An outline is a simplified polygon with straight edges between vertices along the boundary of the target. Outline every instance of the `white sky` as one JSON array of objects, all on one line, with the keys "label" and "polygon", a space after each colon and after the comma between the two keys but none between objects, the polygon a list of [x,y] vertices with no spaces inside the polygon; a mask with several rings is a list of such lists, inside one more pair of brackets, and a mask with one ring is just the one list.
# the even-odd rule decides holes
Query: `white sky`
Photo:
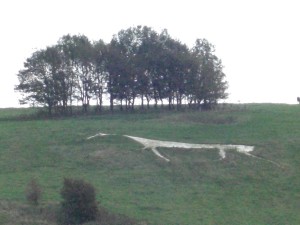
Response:
[{"label": "white sky", "polygon": [[18,97],[13,88],[18,82],[16,74],[23,68],[23,63],[34,51],[56,43],[59,38],[67,34],[84,34],[92,40],[102,39],[106,42],[110,41],[112,35],[123,29],[138,25],[147,25],[159,32],[164,28],[168,29],[170,35],[191,46],[192,46],[197,38],[205,38],[216,46],[216,54],[223,62],[229,87],[230,96],[227,102],[257,102],[296,103],[296,97],[300,95],[300,0],[154,0],[30,0],[1,0],[0,5],[0,107],[18,107]]}]

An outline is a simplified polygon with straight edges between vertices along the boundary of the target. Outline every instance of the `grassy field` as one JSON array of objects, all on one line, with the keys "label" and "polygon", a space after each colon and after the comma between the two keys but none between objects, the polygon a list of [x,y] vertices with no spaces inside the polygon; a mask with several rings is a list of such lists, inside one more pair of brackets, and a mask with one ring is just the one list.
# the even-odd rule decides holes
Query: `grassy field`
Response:
[{"label": "grassy field", "polygon": [[[33,113],[28,109],[0,109],[0,224],[56,224],[47,219],[47,213],[43,218],[33,215],[44,215],[41,211],[51,212],[51,205],[56,205],[61,201],[60,193],[64,177],[73,178],[82,178],[94,185],[97,191],[97,201],[110,212],[124,215],[137,220],[144,224],[167,225],[189,225],[193,224],[214,225],[296,225],[300,223],[300,107],[295,105],[250,104],[246,105],[227,106],[216,111],[206,112],[193,111],[181,112],[157,112],[87,116],[53,119],[18,119],[20,115]],[[160,149],[160,152],[170,159],[169,163],[159,158],[139,144],[122,136],[122,134],[160,140],[196,143],[241,144],[255,146],[254,155],[281,164],[281,168],[267,161],[246,156],[233,151],[228,152],[226,159],[220,161],[217,150],[198,150]],[[25,187],[31,178],[35,178],[42,187],[43,193],[40,211],[27,205],[24,193]],[[118,134],[114,136],[99,137],[89,140],[85,139],[99,132]]]}]

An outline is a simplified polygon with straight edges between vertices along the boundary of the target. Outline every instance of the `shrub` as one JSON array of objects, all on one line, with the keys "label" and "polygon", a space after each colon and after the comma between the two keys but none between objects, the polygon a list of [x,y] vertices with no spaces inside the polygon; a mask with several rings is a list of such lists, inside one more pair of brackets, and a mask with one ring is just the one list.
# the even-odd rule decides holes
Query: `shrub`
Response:
[{"label": "shrub", "polygon": [[35,179],[31,179],[27,185],[25,192],[26,198],[29,203],[33,205],[38,205],[39,201],[41,197],[41,192],[42,194],[41,188],[37,181]]},{"label": "shrub", "polygon": [[82,180],[72,179],[66,179],[65,177],[63,187],[61,191],[61,195],[63,199],[61,206],[61,219],[63,224],[80,224],[86,222],[95,220],[97,216],[97,204],[95,195],[95,191],[94,187],[90,184]]}]

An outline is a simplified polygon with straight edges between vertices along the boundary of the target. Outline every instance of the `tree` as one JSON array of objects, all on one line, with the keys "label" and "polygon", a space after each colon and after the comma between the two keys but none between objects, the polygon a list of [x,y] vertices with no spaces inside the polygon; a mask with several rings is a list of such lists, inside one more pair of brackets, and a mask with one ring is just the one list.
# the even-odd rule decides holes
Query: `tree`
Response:
[{"label": "tree", "polygon": [[126,68],[124,56],[121,53],[121,51],[117,44],[113,39],[109,45],[108,44],[108,49],[106,57],[106,69],[108,73],[107,84],[107,92],[109,93],[110,97],[110,110],[113,111],[114,107],[114,100],[117,99],[121,99],[121,104],[124,97],[124,88],[125,90],[123,83],[125,82],[120,79],[123,78],[124,80],[124,74],[122,78],[121,75],[122,73],[123,75]]},{"label": "tree", "polygon": [[195,58],[198,62],[198,66],[197,71],[194,71],[195,73],[192,78],[191,87],[190,98],[195,101],[198,105],[202,104],[204,108],[209,108],[213,105],[217,103],[218,100],[227,98],[227,94],[226,92],[228,85],[226,81],[224,81],[225,75],[222,70],[223,69],[222,62],[213,54],[215,50],[213,45],[209,43],[206,39],[197,39],[196,44],[192,51]]},{"label": "tree", "polygon": [[166,88],[168,98],[169,106],[170,110],[174,105],[174,101],[176,101],[177,108],[180,108],[185,92],[187,76],[190,70],[190,53],[188,47],[177,40],[172,39],[171,37],[167,37],[165,44],[165,49],[166,55],[165,62],[165,77],[167,85]]},{"label": "tree", "polygon": [[92,80],[94,69],[93,47],[92,44],[86,36],[82,35],[75,35],[71,36],[67,35],[60,38],[59,44],[62,48],[68,65],[69,65],[69,71],[72,75],[72,91],[73,97],[82,103],[83,111],[87,112],[89,106],[93,91],[92,86]]},{"label": "tree", "polygon": [[118,34],[113,37],[112,43],[118,50],[122,60],[121,65],[123,66],[122,71],[119,71],[118,77],[119,93],[118,97],[122,104],[123,99],[125,100],[126,110],[130,107],[134,108],[135,100],[138,94],[138,77],[140,72],[140,68],[138,64],[137,64],[139,56],[138,53],[139,48],[142,42],[141,31],[141,26],[131,28],[126,29],[128,30],[121,30]]},{"label": "tree", "polygon": [[139,33],[140,43],[139,47],[137,51],[137,56],[135,59],[135,64],[138,68],[137,69],[137,89],[139,96],[140,94],[142,108],[144,108],[144,98],[146,98],[147,104],[148,109],[150,101],[153,97],[153,85],[152,85],[154,70],[155,70],[156,54],[158,46],[158,34],[153,30],[149,27],[145,26],[139,28]]},{"label": "tree", "polygon": [[38,105],[47,106],[49,115],[51,115],[53,110],[59,103],[59,102],[64,101],[63,96],[61,89],[63,73],[61,55],[56,47],[49,47],[45,50],[41,50],[36,52],[29,58],[28,58],[24,64],[25,69],[20,71],[17,75],[20,83],[14,88],[24,94],[20,102],[22,104],[33,103]]},{"label": "tree", "polygon": [[15,88],[24,95],[20,102],[42,105],[48,108],[49,114],[67,112],[69,106],[71,114],[74,100],[82,104],[83,112],[87,112],[92,99],[97,101],[97,110],[101,111],[104,94],[109,94],[110,110],[114,110],[114,104],[119,103],[122,111],[124,102],[126,109],[134,109],[136,99],[140,99],[142,108],[144,108],[144,100],[146,99],[148,108],[151,100],[154,100],[156,108],[159,101],[163,104],[167,99],[170,110],[176,106],[180,108],[183,100],[187,100],[190,105],[194,104],[199,107],[210,108],[220,100],[228,97],[226,92],[228,85],[225,79],[222,62],[214,53],[214,46],[204,39],[197,39],[194,47],[190,49],[178,40],[172,38],[166,29],[159,34],[147,26],[138,26],[122,30],[114,35],[110,43],[106,45],[102,40],[92,43],[85,35],[66,35],[59,39],[58,44],[35,52],[24,64],[25,68],[18,73],[20,84]]},{"label": "tree", "polygon": [[167,30],[163,30],[161,34],[157,35],[152,35],[149,49],[148,58],[148,66],[150,74],[152,90],[152,96],[155,102],[155,108],[160,100],[163,105],[163,99],[168,97],[167,89],[168,81],[168,65],[167,61],[168,61],[169,52],[167,47],[166,42],[170,37]]},{"label": "tree", "polygon": [[107,87],[108,73],[106,69],[106,68],[108,49],[105,43],[102,40],[96,41],[93,46],[93,60],[94,65],[93,69],[94,69],[92,80],[93,82],[92,86],[94,97],[96,98],[97,104],[97,110],[100,111],[102,110],[103,99],[103,95],[106,91]]}]

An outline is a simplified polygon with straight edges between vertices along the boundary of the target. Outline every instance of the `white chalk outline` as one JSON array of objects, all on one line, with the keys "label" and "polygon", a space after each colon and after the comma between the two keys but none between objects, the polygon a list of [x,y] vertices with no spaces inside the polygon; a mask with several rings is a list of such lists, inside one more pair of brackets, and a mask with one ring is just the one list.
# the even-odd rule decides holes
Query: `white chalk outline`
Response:
[{"label": "white chalk outline", "polygon": [[[226,150],[235,150],[240,153],[244,154],[248,156],[267,161],[279,167],[281,167],[282,166],[273,161],[253,155],[249,152],[251,152],[254,150],[255,146],[239,145],[234,145],[230,144],[226,145],[216,144],[197,144],[189,143],[175,142],[155,140],[138,137],[126,135],[120,135],[126,137],[135,141],[143,145],[145,150],[146,149],[151,149],[154,154],[168,162],[171,160],[167,158],[160,153],[160,152],[156,149],[160,147],[165,148],[169,148],[192,149],[218,149],[219,151],[219,155],[221,160],[226,158]],[[98,134],[88,137],[87,140],[100,136],[114,135],[116,134],[112,134],[98,133]]]}]

